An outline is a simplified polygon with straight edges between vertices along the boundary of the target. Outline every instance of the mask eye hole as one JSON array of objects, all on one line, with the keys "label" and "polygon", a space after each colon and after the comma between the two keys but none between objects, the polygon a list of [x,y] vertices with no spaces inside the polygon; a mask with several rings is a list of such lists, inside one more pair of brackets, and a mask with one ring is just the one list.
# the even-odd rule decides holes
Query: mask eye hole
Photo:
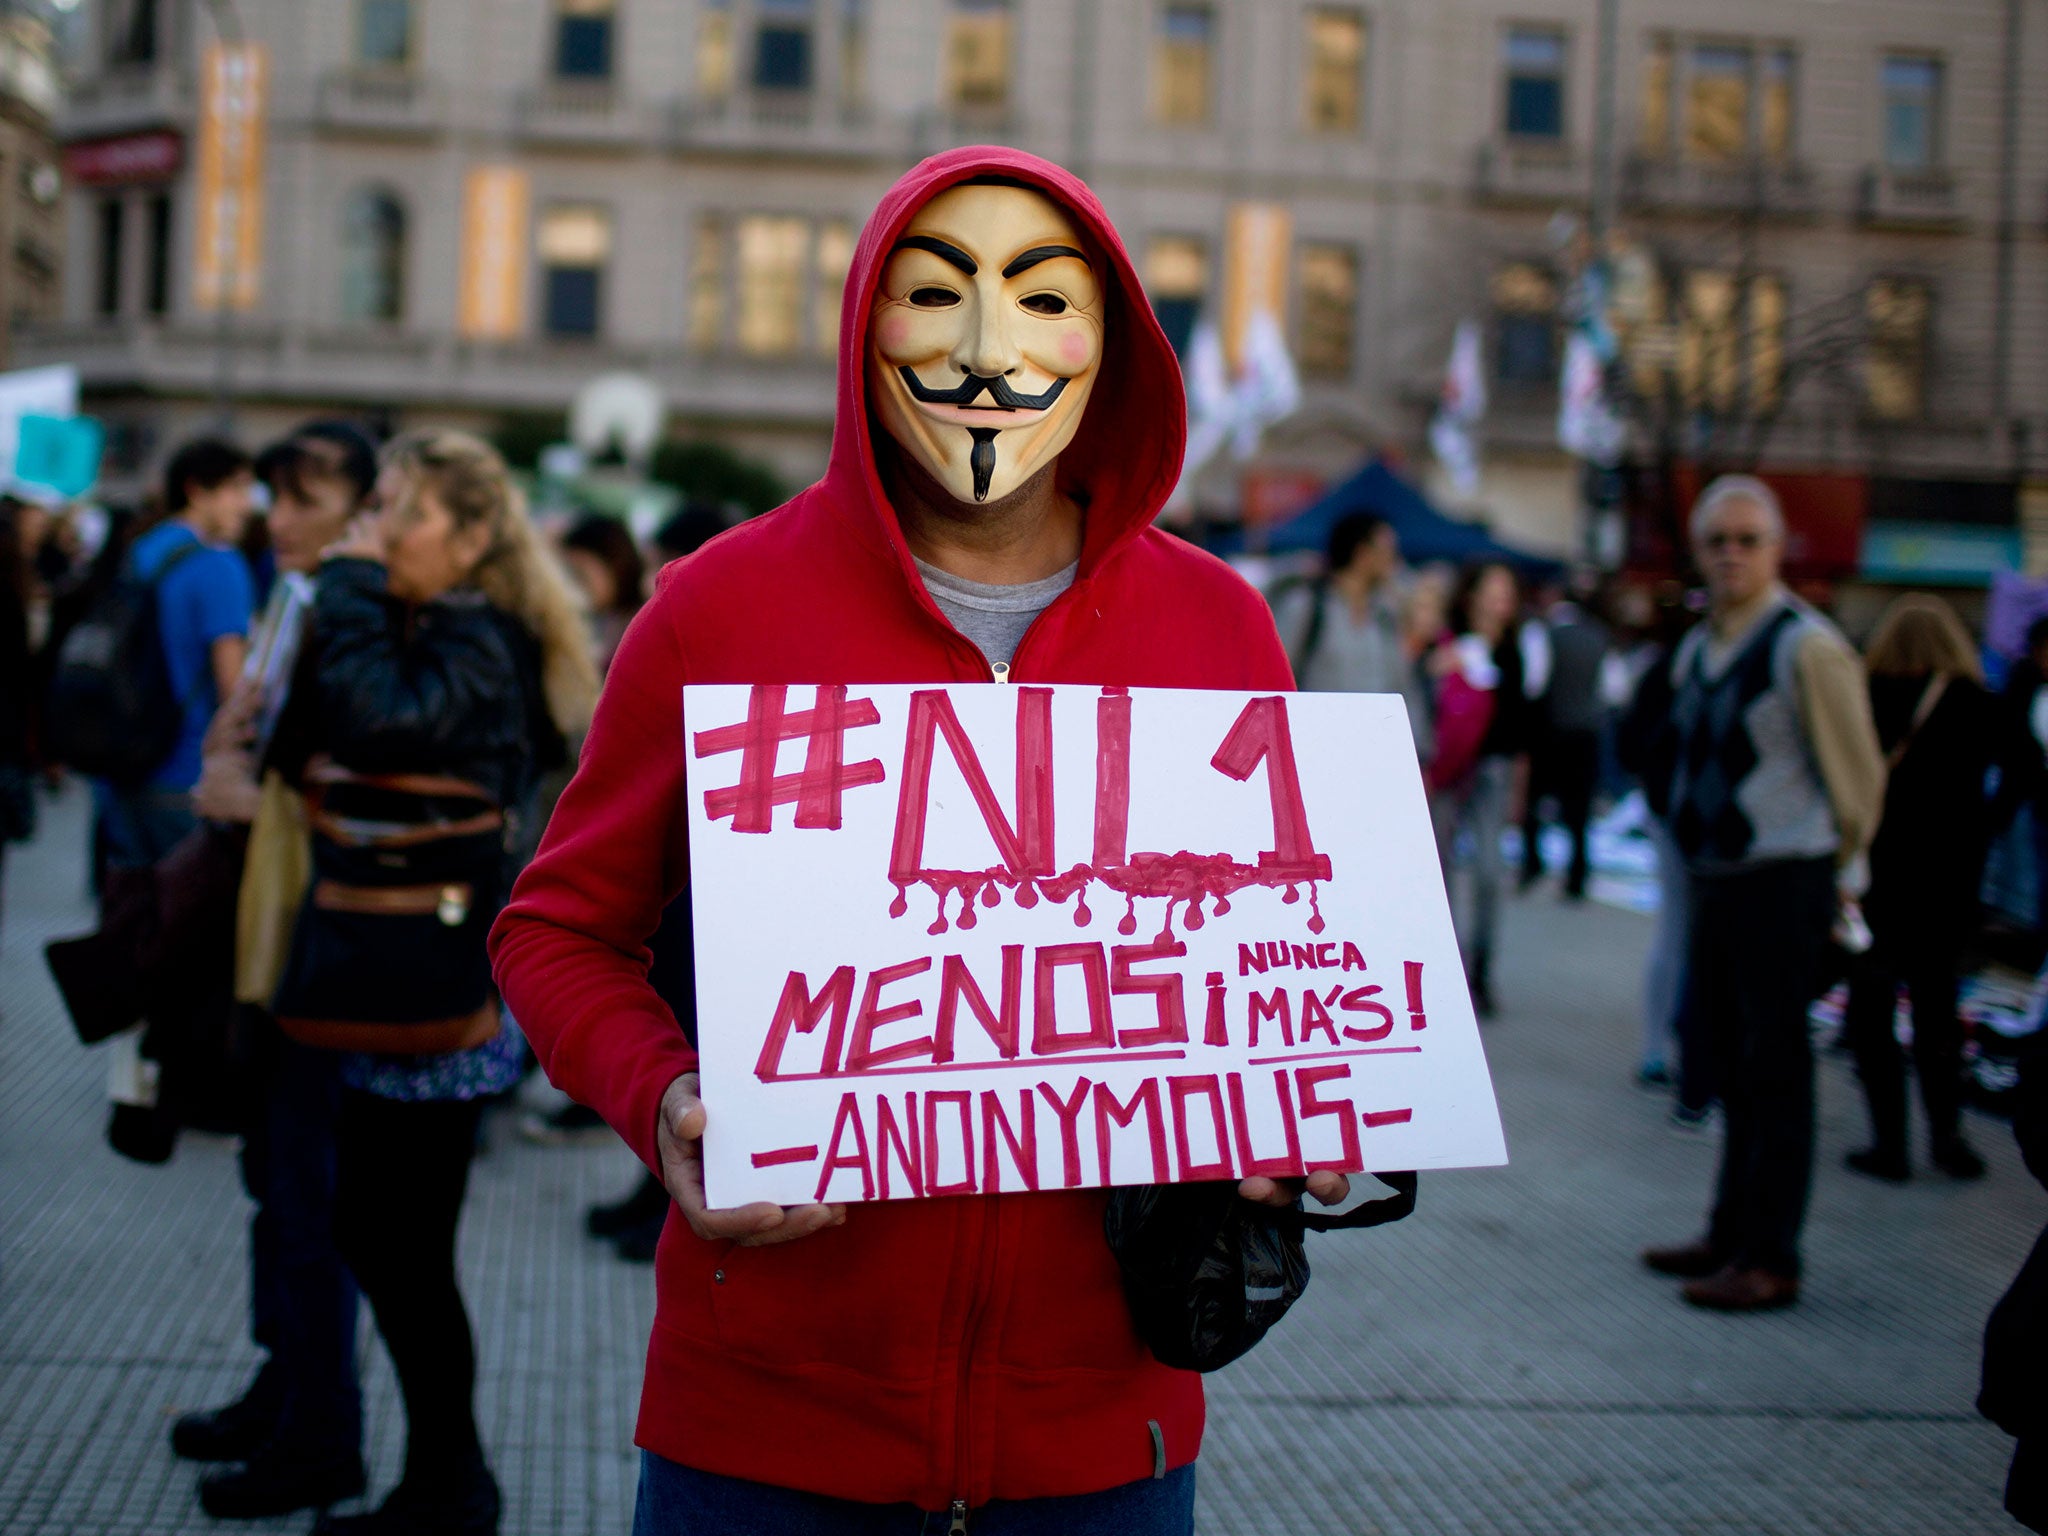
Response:
[{"label": "mask eye hole", "polygon": [[1070,306],[1065,298],[1055,293],[1045,292],[1030,295],[1020,300],[1021,307],[1030,312],[1045,316],[1058,316],[1066,313]]},{"label": "mask eye hole", "polygon": [[921,286],[912,290],[907,296],[907,302],[916,307],[931,309],[952,308],[960,302],[959,296],[950,289],[937,286]]}]

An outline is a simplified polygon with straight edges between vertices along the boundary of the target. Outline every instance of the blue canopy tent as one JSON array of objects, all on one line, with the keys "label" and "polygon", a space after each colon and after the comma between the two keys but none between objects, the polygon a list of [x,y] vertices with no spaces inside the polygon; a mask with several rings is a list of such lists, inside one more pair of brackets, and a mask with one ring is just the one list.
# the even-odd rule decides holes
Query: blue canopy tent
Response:
[{"label": "blue canopy tent", "polygon": [[1376,458],[1292,518],[1267,530],[1266,548],[1274,554],[1305,550],[1322,551],[1336,522],[1348,514],[1363,512],[1383,517],[1396,531],[1404,561],[1412,565],[1443,561],[1462,563],[1478,559],[1502,559],[1525,574],[1540,578],[1558,574],[1562,563],[1504,544],[1478,525],[1459,522],[1443,514],[1423,495]]}]

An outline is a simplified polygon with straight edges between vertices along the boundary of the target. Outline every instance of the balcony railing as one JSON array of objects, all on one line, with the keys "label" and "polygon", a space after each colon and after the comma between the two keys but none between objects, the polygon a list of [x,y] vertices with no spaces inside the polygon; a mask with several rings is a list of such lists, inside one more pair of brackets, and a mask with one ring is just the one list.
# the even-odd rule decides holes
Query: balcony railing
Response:
[{"label": "balcony railing", "polygon": [[1811,172],[1799,162],[1767,160],[1757,157],[1719,164],[1674,158],[1635,157],[1626,164],[1622,184],[1623,199],[1633,210],[1742,215],[1779,219],[1808,219],[1819,212],[1818,188]]},{"label": "balcony railing", "polygon": [[1858,215],[1867,226],[1929,231],[1959,228],[1964,221],[1954,180],[1946,171],[1906,171],[1876,165],[1865,170],[1860,187]]},{"label": "balcony railing", "polygon": [[1583,204],[1591,197],[1591,163],[1571,145],[1527,142],[1508,139],[1482,143],[1476,157],[1474,183],[1475,193],[1482,201],[1499,204],[1561,205]]},{"label": "balcony railing", "polygon": [[317,118],[323,126],[334,130],[403,135],[431,135],[446,127],[446,96],[438,78],[411,72],[347,69],[327,73],[319,82],[316,99]]},{"label": "balcony railing", "polygon": [[168,64],[114,67],[71,83],[58,114],[58,131],[61,138],[75,141],[182,124],[190,115],[195,102],[191,81]]},{"label": "balcony railing", "polygon": [[726,95],[685,97],[672,102],[667,111],[669,143],[675,150],[728,149],[807,156],[866,157],[901,153],[902,131],[861,103],[831,101],[812,92],[773,90],[739,90]]},{"label": "balcony railing", "polygon": [[530,141],[553,142],[593,147],[606,145],[629,146],[654,138],[654,125],[640,104],[610,82],[556,79],[520,94],[515,103],[515,126],[519,136]]}]

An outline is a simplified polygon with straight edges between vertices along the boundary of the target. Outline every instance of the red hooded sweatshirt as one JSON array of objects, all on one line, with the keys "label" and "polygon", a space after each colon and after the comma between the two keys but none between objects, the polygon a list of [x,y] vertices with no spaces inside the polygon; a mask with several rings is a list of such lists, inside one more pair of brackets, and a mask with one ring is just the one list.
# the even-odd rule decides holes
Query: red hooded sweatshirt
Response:
[{"label": "red hooded sweatshirt", "polygon": [[[1291,687],[1286,658],[1263,600],[1224,564],[1152,526],[1183,461],[1185,410],[1180,370],[1105,210],[1078,179],[1042,159],[1006,149],[972,147],[926,159],[888,191],[862,233],[844,294],[835,439],[826,477],[787,503],[669,566],[618,650],[576,774],[492,938],[497,980],[552,1082],[602,1115],[653,1170],[660,1098],[697,1057],[647,980],[649,935],[687,880],[684,683],[987,682],[991,665],[929,598],[878,478],[863,376],[869,313],[885,258],[915,211],[948,186],[991,172],[1041,188],[1089,233],[1108,264],[1104,361],[1079,432],[1058,462],[1062,484],[1086,507],[1083,549],[1075,582],[1030,626],[1013,659],[1011,681],[1274,691]],[[1200,1377],[1158,1364],[1134,1332],[1102,1229],[1104,1193],[1082,1190],[853,1205],[843,1225],[785,1245],[751,1248],[701,1240],[674,1214],[657,1249],[657,1301],[636,1438],[640,1447],[699,1470],[868,1502],[911,1502],[926,1508],[1099,1491],[1193,1461],[1204,1429]]]}]

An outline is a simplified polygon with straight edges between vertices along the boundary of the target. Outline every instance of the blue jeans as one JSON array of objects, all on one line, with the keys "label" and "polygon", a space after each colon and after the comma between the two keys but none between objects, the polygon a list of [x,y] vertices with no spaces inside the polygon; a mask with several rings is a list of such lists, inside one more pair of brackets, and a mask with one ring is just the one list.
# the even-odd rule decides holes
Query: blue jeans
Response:
[{"label": "blue jeans", "polygon": [[153,788],[119,789],[96,779],[91,784],[101,843],[109,865],[135,867],[155,864],[198,825],[198,818],[191,805],[190,791]]},{"label": "blue jeans", "polygon": [[[706,1473],[643,1451],[632,1536],[945,1536],[953,1522],[949,1512],[926,1512],[908,1503],[875,1506]],[[1195,1466],[1190,1463],[1160,1478],[1138,1481],[1092,1494],[990,1503],[970,1512],[966,1525],[972,1536],[1191,1536],[1194,1529]]]},{"label": "blue jeans", "polygon": [[359,1291],[336,1246],[334,1228],[337,1164],[335,1129],[341,1090],[338,1054],[281,1040],[258,1114],[244,1140],[242,1167],[245,1184],[256,1205],[250,1233],[252,1334],[269,1355],[253,1393],[276,1413],[275,1451],[312,1460],[358,1455],[361,1441],[361,1402],[354,1365]]}]

